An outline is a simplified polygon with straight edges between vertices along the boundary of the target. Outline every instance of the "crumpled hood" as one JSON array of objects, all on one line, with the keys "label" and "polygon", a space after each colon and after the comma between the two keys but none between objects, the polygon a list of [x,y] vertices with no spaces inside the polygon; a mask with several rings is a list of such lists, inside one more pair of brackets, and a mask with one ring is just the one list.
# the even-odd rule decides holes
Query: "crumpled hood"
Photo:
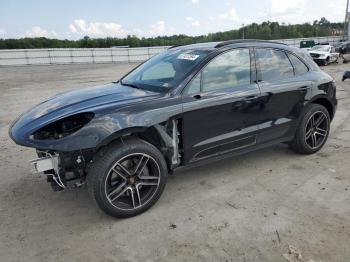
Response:
[{"label": "crumpled hood", "polygon": [[39,104],[23,114],[13,123],[10,129],[10,136],[17,142],[27,136],[32,132],[50,123],[67,116],[82,112],[94,112],[94,113],[100,109],[111,108],[111,110],[116,110],[120,107],[136,102],[143,101],[146,99],[153,99],[162,95],[159,93],[153,92],[122,85],[118,83],[112,83],[106,85],[86,88],[59,94]]}]

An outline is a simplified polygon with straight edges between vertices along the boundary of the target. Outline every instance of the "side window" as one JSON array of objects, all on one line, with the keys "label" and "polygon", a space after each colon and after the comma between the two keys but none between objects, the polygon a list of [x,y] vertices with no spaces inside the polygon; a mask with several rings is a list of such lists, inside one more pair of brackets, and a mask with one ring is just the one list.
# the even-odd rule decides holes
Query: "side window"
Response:
[{"label": "side window", "polygon": [[304,74],[309,71],[307,67],[300,59],[295,56],[291,54],[288,54],[288,56],[294,68],[294,72],[296,76]]},{"label": "side window", "polygon": [[270,81],[288,78],[293,77],[294,73],[293,68],[285,52],[277,50],[269,49],[256,49],[257,58],[259,62],[261,72],[261,76],[263,81]]},{"label": "side window", "polygon": [[191,82],[188,89],[187,93],[190,94],[199,93],[200,91],[201,73],[199,73]]},{"label": "side window", "polygon": [[197,93],[201,91],[206,92],[221,89],[250,84],[250,54],[249,49],[238,49],[236,50],[230,51],[220,55],[212,60],[191,82],[189,85],[187,93],[192,94]]},{"label": "side window", "polygon": [[250,56],[249,49],[238,49],[221,54],[214,59],[201,71],[202,77],[202,91],[206,92],[220,89],[229,88],[237,86],[250,84]]}]

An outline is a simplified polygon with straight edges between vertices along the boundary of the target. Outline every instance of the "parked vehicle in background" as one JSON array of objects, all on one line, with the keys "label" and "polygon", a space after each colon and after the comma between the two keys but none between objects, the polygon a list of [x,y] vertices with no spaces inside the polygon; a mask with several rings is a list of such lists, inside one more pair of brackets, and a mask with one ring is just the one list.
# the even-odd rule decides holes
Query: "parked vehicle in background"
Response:
[{"label": "parked vehicle in background", "polygon": [[350,42],[344,42],[346,43],[342,43],[338,48],[338,52],[340,53],[340,57],[343,59],[343,63],[346,63],[350,61]]},{"label": "parked vehicle in background", "polygon": [[286,143],[296,152],[303,154],[312,154],[321,149],[327,140],[337,104],[335,81],[319,68],[305,51],[274,42],[253,40],[237,40],[218,43],[206,43],[173,47],[143,63],[118,81],[107,85],[88,88],[61,94],[47,100],[21,115],[11,126],[9,132],[12,139],[19,145],[36,148],[39,158],[33,161],[35,168],[46,173],[49,181],[55,190],[61,190],[73,183],[80,185],[86,180],[91,194],[100,208],[110,215],[118,217],[129,217],[142,213],[153,205],[160,198],[166,183],[168,174],[182,168],[193,166],[209,161],[244,153],[280,143]]},{"label": "parked vehicle in background", "polygon": [[314,61],[319,64],[322,65],[326,66],[327,65],[330,63],[338,62],[339,57],[339,53],[336,52],[334,47],[330,45],[316,45],[309,50],[309,52]]},{"label": "parked vehicle in background", "polygon": [[300,48],[303,49],[307,50],[308,52],[313,46],[317,45],[316,44],[314,40],[304,40],[300,42]]},{"label": "parked vehicle in background", "polygon": [[333,45],[335,49],[335,52],[341,53],[341,50],[343,47],[344,46],[348,43],[350,42],[345,41],[341,41],[337,43],[334,43]]}]

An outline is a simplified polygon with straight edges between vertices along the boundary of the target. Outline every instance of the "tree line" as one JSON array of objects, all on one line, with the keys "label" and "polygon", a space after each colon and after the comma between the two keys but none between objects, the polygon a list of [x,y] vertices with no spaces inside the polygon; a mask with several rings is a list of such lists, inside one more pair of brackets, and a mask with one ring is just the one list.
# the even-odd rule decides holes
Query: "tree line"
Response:
[{"label": "tree line", "polygon": [[0,49],[21,49],[44,48],[107,48],[117,46],[142,47],[181,45],[204,42],[232,40],[233,39],[242,39],[244,30],[244,37],[247,39],[262,39],[267,40],[293,38],[316,37],[335,35],[343,35],[344,23],[339,22],[333,23],[323,17],[319,20],[315,20],[313,23],[293,24],[295,25],[268,21],[259,24],[255,23],[247,25],[238,29],[214,33],[210,33],[206,35],[194,36],[181,35],[150,37],[148,38],[134,36],[130,35],[125,38],[114,38],[110,37],[104,38],[91,38],[87,36],[79,40],[71,40],[49,39],[44,37],[32,38],[8,39],[0,39]]}]

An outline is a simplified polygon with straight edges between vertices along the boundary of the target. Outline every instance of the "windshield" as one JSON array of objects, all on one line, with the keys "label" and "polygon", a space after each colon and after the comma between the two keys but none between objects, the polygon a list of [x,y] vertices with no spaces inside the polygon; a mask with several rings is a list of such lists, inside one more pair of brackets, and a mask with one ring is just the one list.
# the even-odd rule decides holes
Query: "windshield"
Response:
[{"label": "windshield", "polygon": [[318,45],[320,46],[315,46],[311,48],[311,50],[320,51],[329,52],[331,48],[330,46],[326,46]]},{"label": "windshield", "polygon": [[208,55],[209,51],[205,50],[171,50],[172,49],[155,56],[137,68],[121,80],[121,84],[129,85],[138,88],[159,92],[167,92],[172,88],[177,86],[191,71],[199,63]]}]

